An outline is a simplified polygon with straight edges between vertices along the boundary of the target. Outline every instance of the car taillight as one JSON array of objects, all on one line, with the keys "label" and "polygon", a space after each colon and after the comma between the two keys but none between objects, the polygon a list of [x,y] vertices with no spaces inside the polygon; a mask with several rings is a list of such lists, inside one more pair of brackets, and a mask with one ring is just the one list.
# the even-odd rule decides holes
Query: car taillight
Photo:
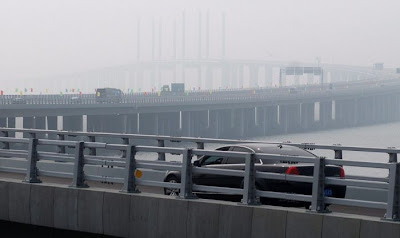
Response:
[{"label": "car taillight", "polygon": [[340,178],[344,178],[345,176],[345,172],[343,168],[344,167],[340,167]]},{"label": "car taillight", "polygon": [[300,173],[298,168],[294,166],[290,166],[286,171],[286,174],[295,175],[299,175]]}]

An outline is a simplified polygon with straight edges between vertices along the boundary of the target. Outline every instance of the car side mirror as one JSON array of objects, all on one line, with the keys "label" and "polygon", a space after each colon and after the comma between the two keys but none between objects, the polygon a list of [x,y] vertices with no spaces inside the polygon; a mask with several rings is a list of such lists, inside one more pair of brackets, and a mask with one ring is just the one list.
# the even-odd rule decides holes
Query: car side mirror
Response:
[{"label": "car side mirror", "polygon": [[200,165],[200,164],[199,160],[195,160],[197,161],[194,161],[193,165],[199,167]]}]

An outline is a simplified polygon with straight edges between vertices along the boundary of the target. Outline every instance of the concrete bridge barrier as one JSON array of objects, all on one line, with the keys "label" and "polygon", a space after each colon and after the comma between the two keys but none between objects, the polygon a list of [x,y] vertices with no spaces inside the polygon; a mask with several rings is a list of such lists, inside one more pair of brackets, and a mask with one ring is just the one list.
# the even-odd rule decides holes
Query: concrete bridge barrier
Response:
[{"label": "concrete bridge barrier", "polygon": [[230,202],[206,200],[201,199],[185,200],[154,194],[148,194],[144,193],[134,194],[121,193],[114,190],[94,188],[81,189],[73,188],[64,185],[46,184],[30,184],[11,179],[0,179],[0,220],[33,225],[55,229],[61,229],[123,237],[251,237],[298,238],[305,237],[309,238],[352,237],[365,238],[374,237],[400,237],[400,223],[387,221],[371,217],[336,213],[328,214],[311,213],[302,209],[267,206],[247,206]]}]

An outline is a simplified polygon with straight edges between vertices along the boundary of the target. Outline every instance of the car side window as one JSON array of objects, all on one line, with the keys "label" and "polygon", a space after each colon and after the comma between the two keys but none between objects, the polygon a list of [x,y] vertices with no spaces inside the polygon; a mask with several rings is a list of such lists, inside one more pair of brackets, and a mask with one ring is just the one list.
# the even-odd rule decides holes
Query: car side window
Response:
[{"label": "car side window", "polygon": [[[226,162],[226,164],[244,164],[245,162],[245,158],[239,158],[233,157],[229,157]],[[251,152],[251,150],[247,148],[240,147],[234,146],[236,147],[233,147],[232,151],[239,152]]]},{"label": "car side window", "polygon": [[218,156],[211,156],[203,160],[202,164],[201,164],[202,166],[207,165],[217,164],[221,164],[223,160],[223,158]]}]

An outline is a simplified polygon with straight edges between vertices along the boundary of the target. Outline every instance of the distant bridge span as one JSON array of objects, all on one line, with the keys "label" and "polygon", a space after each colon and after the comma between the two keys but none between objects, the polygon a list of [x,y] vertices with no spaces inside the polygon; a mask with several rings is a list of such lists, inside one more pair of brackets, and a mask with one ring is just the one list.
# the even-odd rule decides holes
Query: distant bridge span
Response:
[{"label": "distant bridge span", "polygon": [[[287,87],[279,88],[258,88],[235,90],[203,91],[189,91],[179,95],[148,93],[125,94],[121,103],[96,103],[94,94],[74,95],[32,95],[24,97],[24,103],[18,104],[13,103],[17,96],[0,96],[0,108],[1,112],[0,126],[9,127],[16,127],[15,118],[23,117],[23,128],[50,129],[61,129],[75,131],[95,131],[190,136],[225,138],[234,138],[306,131],[316,129],[335,128],[395,121],[400,119],[400,82],[397,78],[389,80],[369,80],[333,83],[331,89],[327,86],[315,85],[299,86],[293,89]],[[81,96],[81,102],[77,103],[72,100],[72,96]],[[57,116],[63,116],[63,123],[57,120]]]}]

